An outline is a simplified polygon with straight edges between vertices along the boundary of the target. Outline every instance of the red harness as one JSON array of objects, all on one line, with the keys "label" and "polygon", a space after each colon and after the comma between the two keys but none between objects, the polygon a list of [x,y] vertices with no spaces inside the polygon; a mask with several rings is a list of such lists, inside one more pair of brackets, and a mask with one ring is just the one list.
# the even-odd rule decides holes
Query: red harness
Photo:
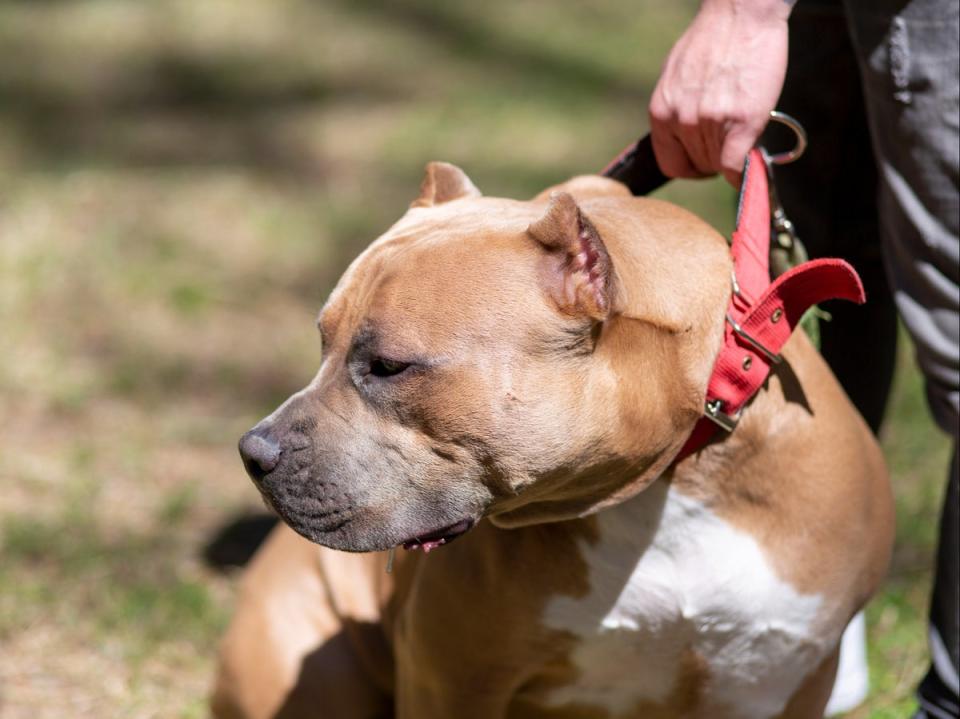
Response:
[{"label": "red harness", "polygon": [[702,448],[720,427],[729,432],[735,428],[743,409],[763,386],[773,365],[781,361],[779,353],[808,307],[828,299],[840,298],[862,303],[866,300],[860,277],[850,264],[840,259],[819,259],[806,262],[787,271],[771,283],[768,263],[771,229],[769,178],[762,151],[755,148],[749,153],[745,166],[736,226],[732,236],[733,273],[731,298],[727,310],[723,343],[716,360],[706,393],[704,416],[699,420],[675,461],[678,462]]}]

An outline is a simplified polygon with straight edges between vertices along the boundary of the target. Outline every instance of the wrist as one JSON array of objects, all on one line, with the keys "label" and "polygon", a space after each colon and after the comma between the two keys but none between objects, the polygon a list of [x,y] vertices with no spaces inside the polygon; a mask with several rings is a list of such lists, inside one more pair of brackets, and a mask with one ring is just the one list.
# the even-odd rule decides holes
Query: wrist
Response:
[{"label": "wrist", "polygon": [[697,15],[720,16],[741,20],[762,25],[774,25],[786,22],[797,0],[703,0]]}]

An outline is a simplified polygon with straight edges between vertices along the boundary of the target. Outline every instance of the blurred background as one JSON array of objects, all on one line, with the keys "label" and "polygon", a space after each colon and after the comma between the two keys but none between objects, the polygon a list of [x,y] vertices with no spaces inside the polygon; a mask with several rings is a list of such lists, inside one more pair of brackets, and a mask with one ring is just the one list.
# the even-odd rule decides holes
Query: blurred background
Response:
[{"label": "blurred background", "polygon": [[[598,0],[581,4],[525,0],[203,0],[0,0],[0,408],[0,717],[204,717],[217,641],[230,614],[238,575],[209,567],[203,550],[231,519],[262,508],[235,452],[239,434],[311,378],[319,361],[315,312],[350,259],[401,214],[416,193],[424,164],[433,158],[459,163],[487,194],[526,197],[573,174],[597,170],[646,127],[646,103],[663,58],[696,7],[692,0]],[[904,342],[884,444],[895,477],[899,526],[894,566],[883,593],[868,609],[873,695],[854,717],[905,717],[913,686],[924,670],[929,573],[947,446],[927,417],[909,346]],[[660,193],[730,230],[733,191],[714,181],[677,183]]]}]

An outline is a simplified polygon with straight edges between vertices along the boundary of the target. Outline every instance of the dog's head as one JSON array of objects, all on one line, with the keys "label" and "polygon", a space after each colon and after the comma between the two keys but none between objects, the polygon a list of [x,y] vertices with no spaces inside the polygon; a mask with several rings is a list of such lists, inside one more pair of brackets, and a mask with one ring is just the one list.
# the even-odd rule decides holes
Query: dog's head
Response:
[{"label": "dog's head", "polygon": [[432,163],[412,209],[350,265],[319,316],[324,355],[316,378],[243,437],[239,446],[248,470],[266,500],[297,532],[325,546],[352,551],[380,550],[399,545],[430,549],[463,533],[484,515],[506,527],[580,516],[642,490],[670,462],[698,415],[718,342],[730,271],[723,240],[694,218],[663,203],[630,199],[619,184],[598,178],[576,180],[548,196],[525,202],[482,197],[464,173],[451,165]]}]

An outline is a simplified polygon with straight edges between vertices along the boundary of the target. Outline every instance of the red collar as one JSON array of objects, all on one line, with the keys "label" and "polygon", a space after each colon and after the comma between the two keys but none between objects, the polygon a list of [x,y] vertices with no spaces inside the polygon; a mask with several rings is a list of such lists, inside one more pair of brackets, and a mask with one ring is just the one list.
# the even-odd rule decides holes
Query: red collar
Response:
[{"label": "red collar", "polygon": [[771,283],[768,262],[771,228],[770,198],[767,169],[761,150],[755,148],[748,155],[741,189],[736,227],[733,233],[731,249],[733,264],[732,292],[727,310],[724,338],[709,381],[704,406],[704,415],[698,422],[674,462],[678,462],[701,449],[720,427],[728,433],[734,430],[744,408],[764,384],[773,364],[781,362],[779,352],[809,307],[828,299],[841,298],[860,303],[865,301],[863,286],[855,270],[845,261],[838,259],[820,259],[806,262],[791,269]]}]

